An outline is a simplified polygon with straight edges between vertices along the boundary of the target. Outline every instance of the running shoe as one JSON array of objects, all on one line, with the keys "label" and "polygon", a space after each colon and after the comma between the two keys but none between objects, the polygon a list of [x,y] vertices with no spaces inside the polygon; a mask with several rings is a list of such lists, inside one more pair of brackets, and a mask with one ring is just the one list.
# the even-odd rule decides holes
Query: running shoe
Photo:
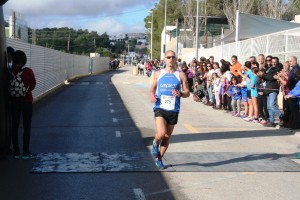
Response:
[{"label": "running shoe", "polygon": [[23,159],[31,159],[36,158],[36,154],[34,154],[30,152],[25,152],[27,153],[23,153],[22,158]]},{"label": "running shoe", "polygon": [[152,155],[156,158],[157,158],[159,153],[159,149],[158,144],[157,145],[154,138],[153,142],[152,151]]},{"label": "running shoe", "polygon": [[165,169],[165,165],[164,167],[162,160],[157,160],[156,163],[157,168],[160,170],[161,170]]}]

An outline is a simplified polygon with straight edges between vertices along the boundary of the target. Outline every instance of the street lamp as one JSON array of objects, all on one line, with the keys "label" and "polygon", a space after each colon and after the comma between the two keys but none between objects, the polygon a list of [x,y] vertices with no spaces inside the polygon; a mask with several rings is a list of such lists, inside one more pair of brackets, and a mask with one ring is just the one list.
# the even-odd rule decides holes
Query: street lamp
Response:
[{"label": "street lamp", "polygon": [[151,60],[153,60],[153,11],[149,11],[147,12],[151,13],[152,17],[152,21],[150,22],[147,23],[151,23],[151,43],[150,50],[151,56]]},{"label": "street lamp", "polygon": [[195,44],[196,42],[195,47],[196,52],[195,50],[195,57],[197,61],[198,59],[198,37],[199,33],[198,35],[199,30],[198,32],[199,20],[199,0],[197,0],[197,7],[196,11],[197,9],[196,24],[196,37]]},{"label": "street lamp", "polygon": [[166,51],[166,26],[167,12],[167,0],[165,0],[165,16],[164,25],[165,29],[164,34],[164,40],[163,53],[167,52]]}]

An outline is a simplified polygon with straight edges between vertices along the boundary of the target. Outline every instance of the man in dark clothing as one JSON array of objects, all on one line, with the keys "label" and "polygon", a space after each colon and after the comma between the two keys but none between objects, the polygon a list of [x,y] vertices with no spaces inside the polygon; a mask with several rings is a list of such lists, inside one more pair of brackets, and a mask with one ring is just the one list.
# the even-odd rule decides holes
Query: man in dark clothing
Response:
[{"label": "man in dark clothing", "polygon": [[[289,98],[288,101],[289,106],[291,114],[291,130],[300,129],[300,123],[299,112],[298,99],[296,98]],[[299,79],[296,73],[296,72],[300,70],[300,67],[298,63],[297,62],[297,57],[293,56],[292,55],[289,59],[289,63],[291,68],[291,70],[288,77],[288,85],[289,91],[293,90]]]},{"label": "man in dark clothing", "polygon": [[279,91],[279,85],[277,81],[278,80],[273,77],[281,70],[278,66],[277,68],[277,62],[276,58],[272,58],[272,65],[267,69],[262,77],[265,82],[266,80],[266,89],[265,89],[267,97],[267,104],[269,116],[269,122],[263,126],[271,127],[275,127],[276,126],[274,116],[276,114],[278,115],[280,120],[280,124],[284,123],[283,122],[283,115],[279,109],[277,105],[277,98]]}]

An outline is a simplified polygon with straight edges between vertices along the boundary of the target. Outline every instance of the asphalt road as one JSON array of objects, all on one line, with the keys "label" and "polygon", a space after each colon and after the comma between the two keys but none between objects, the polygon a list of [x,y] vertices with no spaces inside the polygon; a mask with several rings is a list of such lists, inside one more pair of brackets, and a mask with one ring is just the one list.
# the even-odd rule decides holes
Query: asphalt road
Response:
[{"label": "asphalt road", "polygon": [[[170,146],[166,155],[175,155],[176,162],[185,161],[181,165],[181,170],[176,172],[160,172],[153,170],[154,164],[151,160],[150,149],[155,130],[152,106],[149,101],[149,78],[142,76],[135,76],[131,73],[132,67],[128,66],[106,74],[89,76],[70,83],[54,94],[35,105],[32,126],[32,151],[41,154],[57,153],[62,154],[74,153],[79,154],[100,152],[109,154],[120,153],[128,154],[142,152],[144,157],[148,159],[145,168],[150,170],[122,170],[93,172],[35,173],[30,172],[36,161],[32,160],[17,160],[10,157],[0,158],[0,199],[88,199],[206,199],[218,200],[223,199],[282,199],[293,200],[300,199],[300,175],[298,171],[291,172],[291,163],[282,160],[283,170],[276,171],[276,167],[269,166],[274,172],[264,171],[265,162],[253,163],[258,171],[235,170],[227,171],[222,166],[230,168],[229,164],[235,164],[235,169],[242,169],[249,160],[224,160],[217,160],[236,154],[280,154],[290,158],[298,151],[299,137],[283,129],[267,128],[232,117],[220,111],[216,111],[197,102],[193,102],[191,98],[183,99],[179,122],[175,129]],[[201,164],[200,160],[195,160],[195,155],[205,155],[220,163],[218,169],[214,171],[191,171]],[[179,152],[184,153],[184,157],[176,156]]]}]

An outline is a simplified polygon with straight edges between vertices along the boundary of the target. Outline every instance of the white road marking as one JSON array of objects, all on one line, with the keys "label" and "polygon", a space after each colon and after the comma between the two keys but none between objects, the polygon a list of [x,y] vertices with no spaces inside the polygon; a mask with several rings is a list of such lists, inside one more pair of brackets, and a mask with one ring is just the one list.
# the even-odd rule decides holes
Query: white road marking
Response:
[{"label": "white road marking", "polygon": [[119,138],[121,137],[121,132],[120,131],[116,131],[116,137]]},{"label": "white road marking", "polygon": [[138,188],[134,188],[133,191],[137,200],[146,200],[145,196],[142,190],[143,189]]},{"label": "white road marking", "polygon": [[111,101],[111,98],[108,98],[109,101]]},{"label": "white road marking", "polygon": [[114,104],[110,103],[108,104],[111,106]]},{"label": "white road marking", "polygon": [[87,82],[83,82],[80,84],[85,85],[89,85],[91,83]]},{"label": "white road marking", "polygon": [[112,119],[114,123],[117,123],[118,121],[118,119],[114,118]]},{"label": "white road marking", "polygon": [[113,113],[116,111],[114,109],[110,109],[110,112]]}]

